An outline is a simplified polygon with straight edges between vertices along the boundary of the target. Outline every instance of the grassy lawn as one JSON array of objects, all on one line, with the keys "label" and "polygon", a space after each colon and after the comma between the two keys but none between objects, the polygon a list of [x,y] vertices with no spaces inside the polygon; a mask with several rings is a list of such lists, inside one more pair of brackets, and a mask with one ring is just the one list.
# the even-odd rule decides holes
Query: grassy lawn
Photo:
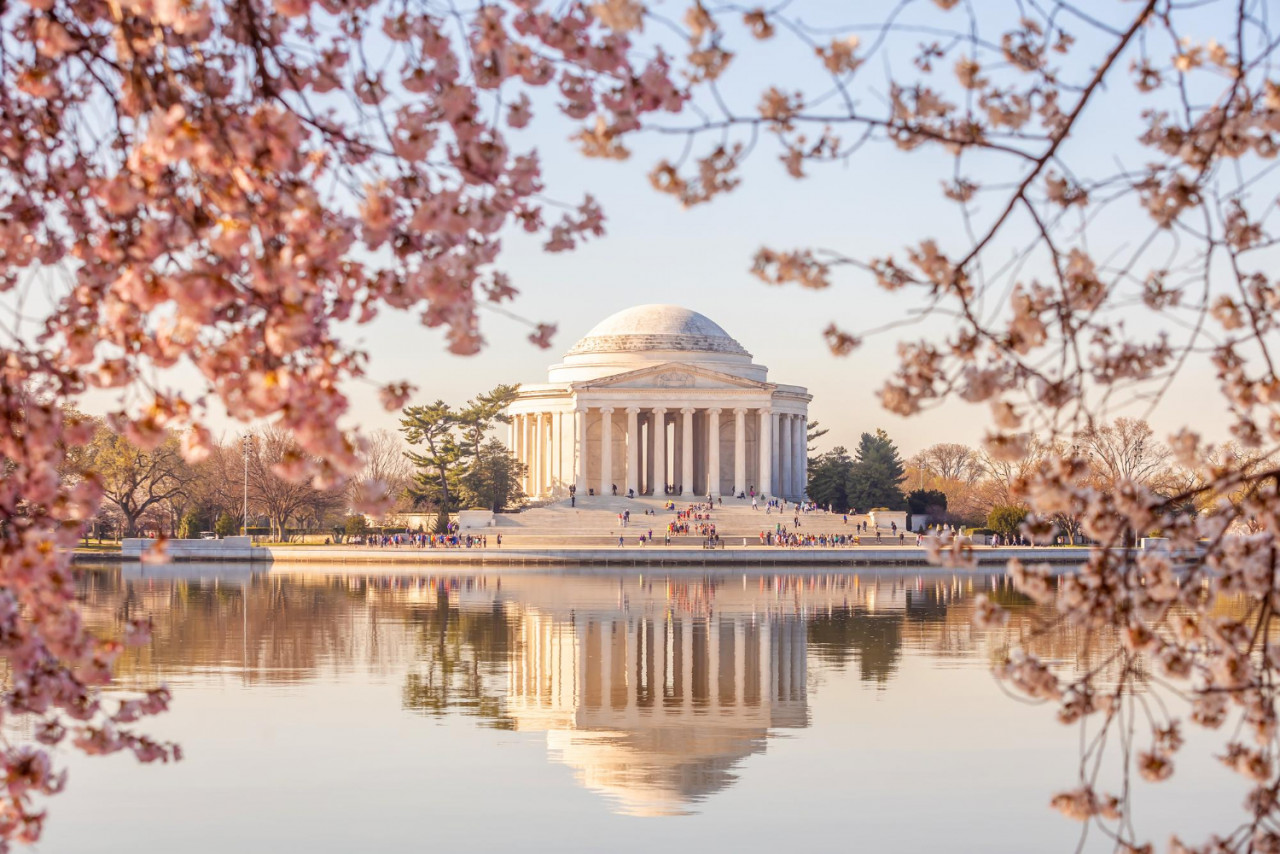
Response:
[{"label": "grassy lawn", "polygon": [[87,543],[82,542],[73,550],[78,553],[105,553],[118,552],[122,549],[120,543],[107,542],[103,543],[97,543],[93,542]]}]

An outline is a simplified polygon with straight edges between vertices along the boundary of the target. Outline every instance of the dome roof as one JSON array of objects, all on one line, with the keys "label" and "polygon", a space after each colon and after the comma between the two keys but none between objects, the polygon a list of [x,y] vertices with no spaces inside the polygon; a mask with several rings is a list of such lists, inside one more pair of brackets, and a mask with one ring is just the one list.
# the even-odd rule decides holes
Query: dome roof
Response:
[{"label": "dome roof", "polygon": [[632,307],[610,316],[595,326],[567,352],[568,356],[596,353],[630,352],[655,350],[705,352],[751,356],[743,347],[717,324],[702,314],[679,306],[662,304],[652,304]]}]

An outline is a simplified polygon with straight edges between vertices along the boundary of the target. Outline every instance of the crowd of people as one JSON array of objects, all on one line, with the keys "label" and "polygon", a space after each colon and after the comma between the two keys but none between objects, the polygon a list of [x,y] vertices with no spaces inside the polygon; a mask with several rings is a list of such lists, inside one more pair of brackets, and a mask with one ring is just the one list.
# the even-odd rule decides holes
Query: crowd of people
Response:
[{"label": "crowd of people", "polygon": [[[456,548],[460,549],[487,548],[489,544],[489,535],[478,535],[462,534],[457,531],[456,525],[451,525],[449,534],[429,534],[424,532],[396,534],[371,534],[363,536],[355,536],[348,539],[348,544],[359,545],[376,548]],[[498,534],[495,538],[497,548],[502,546],[502,535]]]},{"label": "crowd of people", "polygon": [[[761,546],[789,548],[835,548],[868,545],[906,545],[908,532],[914,537],[914,546],[921,547],[928,536],[957,536],[962,532],[954,525],[930,524],[924,530],[912,533],[891,520],[887,526],[872,525],[866,519],[854,520],[852,533],[822,531],[814,533],[800,531],[805,514],[817,512],[833,516],[829,508],[824,509],[811,502],[791,502],[777,498],[765,500],[766,513],[791,514],[790,526],[784,525],[785,518],[775,522],[772,529],[761,529],[757,535]],[[348,544],[374,548],[463,549],[482,549],[490,547],[490,536],[486,534],[464,534],[453,521],[445,534],[432,534],[421,531],[390,534],[370,534],[348,538]],[[724,548],[725,544],[715,520],[717,505],[709,498],[706,502],[690,503],[681,510],[673,499],[663,502],[663,510],[673,514],[662,537],[664,545],[671,545],[673,537],[700,536],[703,548]],[[1025,546],[1035,545],[1022,535],[994,534],[989,542],[992,547]],[[649,528],[636,536],[638,546],[652,545],[655,540],[653,529]],[[619,528],[628,528],[633,520],[630,509],[617,513]],[[502,534],[492,537],[497,548],[503,545]],[[617,547],[626,546],[626,537],[619,533]],[[641,513],[646,516],[656,516],[658,511],[646,508]],[[850,523],[850,513],[841,514],[843,526]],[[753,508],[758,509],[754,500],[766,497],[753,494]],[[742,546],[748,545],[748,538],[742,538]]]}]

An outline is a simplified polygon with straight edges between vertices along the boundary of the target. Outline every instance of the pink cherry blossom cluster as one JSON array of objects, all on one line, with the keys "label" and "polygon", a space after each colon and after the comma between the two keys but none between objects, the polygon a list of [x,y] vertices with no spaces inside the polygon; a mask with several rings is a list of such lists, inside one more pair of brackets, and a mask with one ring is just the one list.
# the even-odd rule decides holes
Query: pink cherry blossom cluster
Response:
[{"label": "pink cherry blossom cluster", "polygon": [[[1108,650],[1096,666],[1065,674],[1029,652],[1011,654],[998,671],[1015,689],[1056,706],[1063,722],[1100,725],[1097,744],[1122,750],[1125,767],[1156,783],[1175,773],[1182,720],[1210,728],[1238,722],[1220,757],[1251,784],[1244,825],[1195,848],[1175,840],[1175,851],[1280,851],[1280,748],[1275,739],[1280,661],[1270,634],[1277,607],[1280,422],[1280,287],[1269,258],[1276,244],[1274,160],[1280,151],[1280,40],[1260,4],[1211,1],[1195,9],[1167,0],[1104,6],[1063,1],[1046,10],[1018,4],[1006,13],[949,0],[904,5],[880,23],[859,27],[814,19],[788,7],[749,10],[695,3],[683,21],[693,49],[690,78],[724,82],[752,39],[794,38],[816,63],[793,76],[782,68],[737,102],[726,85],[687,125],[660,128],[680,141],[679,159],[658,161],[650,182],[685,205],[704,203],[739,184],[748,158],[771,141],[787,174],[802,179],[832,160],[858,167],[856,152],[873,143],[948,171],[938,202],[955,208],[955,227],[942,236],[906,235],[902,251],[856,258],[839,247],[762,248],[751,270],[764,283],[839,290],[844,273],[903,298],[902,317],[868,330],[839,315],[821,332],[834,354],[852,354],[868,336],[928,318],[930,333],[898,340],[898,366],[879,391],[882,404],[897,415],[918,415],[951,398],[991,408],[985,456],[1020,469],[1011,498],[1029,508],[1025,534],[1047,543],[1066,530],[1094,542],[1078,572],[1059,576],[1043,566],[1013,564],[1009,570],[1021,592],[1056,609],[1058,622],[1078,628],[1086,651]],[[1169,441],[1188,478],[1156,484],[1131,472],[1103,472],[1088,450],[1123,403],[1158,403],[1191,369],[1216,376],[1221,397],[1201,403],[1230,418],[1230,445],[1211,446],[1188,428]],[[1134,837],[1127,793],[1099,793],[1092,773],[1052,802],[1063,813],[1107,828],[1121,850],[1149,850]],[[974,560],[967,540],[947,535],[926,542],[935,559],[963,566]],[[1134,746],[1116,733],[1132,726],[1135,703],[1150,744]],[[1179,711],[1144,700],[1156,684],[1186,701]],[[984,598],[977,615],[987,625],[1004,625],[1009,615]],[[1139,552],[1135,541],[1156,531],[1170,551]],[[1225,596],[1245,602],[1244,617],[1217,610]],[[875,198],[894,210],[926,203],[914,198]]]},{"label": "pink cherry blossom cluster", "polygon": [[[364,376],[366,357],[340,340],[336,324],[371,321],[384,308],[415,311],[425,325],[444,329],[451,352],[470,355],[482,347],[479,306],[510,302],[517,288],[496,265],[505,228],[542,235],[547,251],[565,251],[604,231],[604,214],[591,198],[549,217],[538,155],[515,147],[508,134],[533,120],[531,90],[547,89],[563,113],[615,145],[653,111],[680,111],[689,96],[661,50],[634,45],[618,4],[497,2],[462,11],[447,3],[402,4],[369,0],[32,0],[3,6],[0,102],[0,293],[21,307],[30,288],[54,280],[53,307],[21,334],[6,328],[0,354],[0,649],[12,676],[0,699],[0,714],[36,716],[40,741],[100,753],[129,750],[144,761],[177,759],[178,749],[134,733],[128,725],[167,706],[165,689],[108,703],[101,694],[123,640],[94,638],[83,626],[74,604],[67,555],[83,522],[94,516],[102,490],[92,471],[67,473],[66,449],[88,439],[65,407],[88,389],[119,390],[121,405],[109,422],[131,442],[148,449],[180,430],[182,454],[192,463],[209,456],[215,441],[201,421],[214,399],[236,420],[266,419],[293,436],[298,451],[275,465],[278,474],[328,487],[359,470],[362,440],[341,430],[345,381]],[[62,779],[38,744],[2,754],[9,787],[0,791],[0,842],[38,839],[42,816],[33,799],[58,791]],[[180,364],[195,367],[204,385],[178,394],[159,387],[155,372]],[[413,390],[399,381],[382,389],[384,405],[399,409]],[[549,347],[555,326],[538,322],[528,337]],[[146,639],[141,625],[126,641]]]}]

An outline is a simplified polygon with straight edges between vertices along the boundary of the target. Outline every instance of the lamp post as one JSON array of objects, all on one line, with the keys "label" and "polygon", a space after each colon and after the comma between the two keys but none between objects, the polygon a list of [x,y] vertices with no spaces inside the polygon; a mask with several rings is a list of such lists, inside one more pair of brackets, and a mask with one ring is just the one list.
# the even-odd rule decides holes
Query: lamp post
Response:
[{"label": "lamp post", "polygon": [[242,439],[242,444],[244,467],[243,518],[242,535],[247,536],[248,520],[248,470],[251,438],[247,433]]}]

